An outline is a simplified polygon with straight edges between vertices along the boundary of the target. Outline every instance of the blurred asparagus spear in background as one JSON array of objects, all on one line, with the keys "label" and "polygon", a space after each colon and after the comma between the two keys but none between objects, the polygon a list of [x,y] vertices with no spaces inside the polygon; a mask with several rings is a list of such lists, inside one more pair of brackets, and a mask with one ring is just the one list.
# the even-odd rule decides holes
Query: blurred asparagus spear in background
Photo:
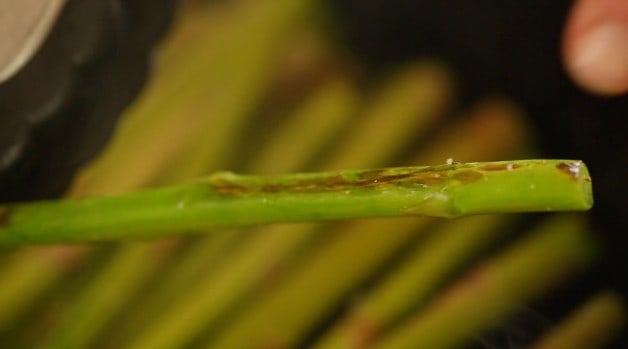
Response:
[{"label": "blurred asparagus spear in background", "polygon": [[607,291],[596,295],[579,309],[578,309],[548,334],[538,341],[532,348],[535,349],[595,349],[604,348],[622,328],[626,327],[626,309],[625,304],[620,295]]},{"label": "blurred asparagus spear in background", "polygon": [[[230,153],[238,139],[238,133],[267,85],[275,62],[278,58],[282,41],[303,16],[313,13],[310,0],[236,2],[220,13],[225,16],[216,22],[212,9],[197,9],[200,27],[190,31],[197,37],[187,42],[184,32],[174,39],[174,48],[166,48],[166,59],[174,55],[175,64],[168,64],[128,112],[134,117],[122,124],[110,148],[80,179],[73,189],[73,193],[80,193],[84,185],[105,193],[122,192],[150,185],[178,182],[183,178],[194,178],[222,166],[235,156]],[[173,53],[178,42],[186,48],[186,55]],[[158,147],[160,153],[145,158],[144,152]],[[117,171],[120,163],[128,167],[124,173]]]},{"label": "blurred asparagus spear in background", "polygon": [[[211,250],[217,237],[206,237],[194,242],[190,249],[177,261],[168,275],[164,275],[159,288],[152,294],[140,300],[139,313],[131,314],[133,318],[141,316],[134,321],[126,321],[128,325],[119,336],[137,336],[137,327],[145,324],[146,316],[156,319],[150,323],[160,322],[160,313],[165,312],[168,319],[168,300],[172,300],[184,293],[185,297],[176,301],[172,308],[176,318],[181,319],[176,314],[187,313],[183,318],[191,320],[195,323],[203,323],[188,312],[198,313],[203,312],[204,318],[212,318],[213,314],[219,313],[223,306],[228,308],[231,303],[230,299],[237,298],[238,292],[233,290],[224,293],[225,298],[214,299],[211,303],[204,301],[206,294],[218,295],[231,284],[242,285],[237,279],[249,275],[246,279],[252,282],[255,278],[252,270],[263,270],[265,263],[273,264],[274,258],[279,258],[284,247],[307,242],[307,237],[296,231],[289,235],[283,234],[283,230],[292,228],[288,227],[277,227],[278,232],[257,232],[249,238],[249,232],[233,231],[226,232],[232,237],[247,241],[243,244],[251,248],[239,248],[229,253],[230,261],[222,264],[220,272],[210,269],[217,254],[207,254],[208,247]],[[250,166],[253,171],[270,172],[274,170],[289,170],[302,167],[321,147],[353,115],[357,102],[357,96],[351,85],[341,79],[337,78],[330,82],[321,86],[320,90],[313,94],[263,148]],[[162,345],[169,341],[162,338],[184,336],[177,333],[177,329],[192,330],[194,325],[185,326],[187,321],[178,320],[162,329],[151,332],[145,340],[152,344],[145,346],[155,348],[154,337]],[[302,132],[294,132],[295,128],[306,127],[316,120],[319,122],[309,131],[317,137],[299,137]],[[274,157],[278,150],[286,155],[286,159]],[[265,273],[260,271],[259,275],[264,278]],[[223,280],[216,276],[224,275]],[[242,286],[243,292],[248,289]]]},{"label": "blurred asparagus spear in background", "polygon": [[[105,158],[99,161],[95,169],[72,190],[71,195],[78,196],[127,191],[132,188],[150,185],[155,178],[156,169],[166,167],[172,157],[177,157],[178,142],[190,136],[189,132],[204,130],[198,125],[207,119],[192,115],[188,117],[180,110],[189,110],[186,106],[196,99],[199,91],[207,91],[207,86],[220,85],[219,79],[208,79],[204,72],[212,76],[211,72],[222,67],[216,65],[216,60],[229,62],[230,52],[248,44],[248,40],[231,40],[232,44],[222,50],[216,32],[232,32],[233,28],[243,24],[254,25],[250,14],[219,8],[199,9],[197,4],[184,8],[185,21],[178,20],[177,30],[165,48],[160,61],[160,73],[140,102],[131,108],[130,113],[116,138],[115,146],[108,149]],[[19,254],[21,265],[33,266],[27,270],[23,269],[19,280],[30,292],[18,292],[19,288],[15,282],[3,283],[0,297],[13,305],[9,308],[4,308],[2,313],[9,317],[25,308],[35,298],[28,295],[43,291],[63,274],[66,268],[57,267],[56,263],[48,261],[46,250],[39,254]],[[120,249],[112,258],[112,262],[94,281],[96,289],[103,283],[114,285],[121,289],[129,289],[129,284],[139,284],[158,263],[151,263],[156,248],[147,244],[135,244]],[[79,303],[76,307],[87,323],[83,331],[62,331],[61,340],[73,341],[76,345],[89,336],[89,327],[98,328],[97,322],[108,320],[108,314],[117,310],[111,301],[105,301],[105,291],[101,294],[96,291],[82,295],[91,310],[95,304],[105,303],[106,311],[96,311],[94,317],[87,316]],[[213,128],[220,132],[221,121],[229,122],[233,119],[211,118]],[[275,47],[274,38],[259,43],[268,42],[270,46]],[[65,254],[74,254],[72,248],[65,248]],[[246,57],[254,61],[257,56],[253,54]],[[73,313],[65,320],[71,324]],[[251,76],[244,72],[236,76]],[[269,21],[274,22],[279,17],[275,16]],[[261,53],[271,57],[275,53]],[[281,18],[291,18],[288,10],[287,15]],[[181,58],[188,63],[181,65]],[[266,11],[272,17],[273,11]],[[267,65],[258,69],[268,69]],[[125,170],[120,172],[122,164]],[[73,332],[71,338],[66,335]],[[115,273],[124,270],[122,274]]]},{"label": "blurred asparagus spear in background", "polygon": [[[354,288],[403,246],[409,243],[429,225],[428,219],[404,219],[357,223],[333,232],[338,237],[314,252],[303,266],[291,272],[281,284],[267,296],[258,296],[258,303],[233,320],[217,338],[209,338],[209,346],[218,348],[226,346],[240,347],[283,345],[298,343],[314,324],[342,299],[350,289]],[[516,129],[520,122],[511,108],[495,108],[489,103],[491,113],[487,114],[484,106],[477,108],[470,119],[465,121],[460,130],[448,131],[441,135],[424,150],[419,151],[413,160],[417,162],[427,162],[431,159],[438,159],[445,153],[462,160],[499,158],[520,151],[523,142],[522,131]],[[496,138],[497,142],[491,147],[475,146],[482,138],[505,131],[519,131],[508,133],[513,139]],[[314,292],[312,297],[301,297],[314,289],[319,290],[321,285],[325,286],[324,296]],[[284,313],[294,313],[296,317],[283,319]],[[348,258],[347,251],[355,251],[354,255]],[[366,150],[359,158],[372,154]],[[395,147],[396,142],[389,142],[385,145]],[[330,277],[334,277],[338,282],[330,283]],[[375,142],[389,137],[376,137]],[[352,159],[337,161],[341,164]],[[340,149],[351,149],[355,147],[343,147]],[[368,147],[377,145],[368,142]],[[269,324],[268,319],[276,320]]]},{"label": "blurred asparagus spear in background", "polygon": [[418,306],[422,305],[453,272],[462,267],[476,255],[499,239],[505,238],[504,230],[511,221],[506,215],[490,216],[471,217],[447,222],[430,232],[426,240],[419,243],[403,262],[392,274],[382,280],[371,290],[361,297],[345,319],[329,330],[315,347],[320,349],[361,348],[366,347],[391,326]]},{"label": "blurred asparagus spear in background", "polygon": [[[185,162],[200,148],[208,148],[200,145],[208,139],[218,148],[223,145],[218,139],[233,141],[238,125],[250,115],[248,106],[255,102],[254,95],[259,94],[274,66],[270,62],[282,52],[276,50],[281,44],[281,37],[286,36],[282,27],[291,25],[301,14],[306,3],[297,1],[283,7],[275,2],[260,2],[253,6],[243,5],[223,6],[213,4],[208,8],[196,5],[186,7],[177,27],[160,57],[159,74],[141,99],[130,111],[114,142],[103,158],[84,174],[72,191],[72,196],[78,196],[127,191],[132,188],[179,180],[180,161]],[[154,271],[159,264],[156,252],[159,248],[144,243],[120,247],[100,273],[94,277],[87,289],[98,289],[103,282],[114,288],[127,290],[125,295],[117,294],[112,301],[107,301],[104,293],[84,292],[68,314],[62,316],[65,324],[51,343],[84,347],[92,336],[125,304],[126,300]],[[82,331],[72,331],[73,315],[80,312],[86,324]],[[218,166],[221,160],[216,157],[206,157],[201,166]],[[181,150],[181,144],[191,143],[191,151]],[[206,241],[205,245],[223,245],[222,236],[217,243]],[[106,304],[106,309],[95,311],[97,304]],[[124,270],[123,275],[115,275],[118,270]],[[212,250],[212,246],[206,246],[205,251]],[[231,73],[224,77],[226,69]],[[217,113],[207,113],[208,109]],[[251,41],[256,43],[252,48]]]},{"label": "blurred asparagus spear in background", "polygon": [[[75,184],[69,195],[75,197],[118,193],[129,189],[125,181],[138,165],[150,158],[164,158],[165,149],[169,149],[169,142],[176,143],[176,137],[167,137],[168,133],[159,132],[164,130],[185,135],[184,128],[190,124],[181,125],[180,118],[173,118],[171,113],[157,113],[160,105],[155,105],[147,119],[141,112],[143,107],[134,107],[123,120],[123,127],[118,128],[114,149],[110,146],[106,149],[104,162],[101,158],[86,177],[84,173]],[[60,277],[71,267],[84,257],[90,249],[82,246],[54,246],[15,252],[11,257],[12,267],[4,268],[0,275],[0,305],[5,302],[11,306],[1,307],[2,313],[0,317],[10,319],[26,307],[31,294],[38,294]],[[157,56],[159,63],[159,73],[152,81],[149,96],[144,98],[152,101],[161,100],[163,96],[152,97],[154,86],[174,81],[173,77],[182,78],[179,60],[193,49],[196,54],[203,50],[213,51],[209,48],[215,45],[215,33],[226,26],[226,9],[212,5],[199,9],[200,5],[184,1],[174,30]],[[56,255],[72,261],[71,263],[58,263]],[[137,146],[135,142],[141,139],[151,146]],[[137,182],[138,187],[146,186],[151,183]],[[18,285],[22,285],[29,292],[20,291]],[[20,270],[18,279],[15,278],[16,270]],[[136,151],[142,154],[133,158]],[[235,15],[231,14],[227,17],[232,20]],[[119,142],[122,151],[117,152]],[[15,275],[6,275],[4,271]]]},{"label": "blurred asparagus spear in background", "polygon": [[355,114],[359,99],[354,87],[343,78],[337,77],[331,81],[323,84],[307,101],[304,106],[275,131],[271,139],[264,144],[261,151],[246,168],[255,173],[282,173],[295,171],[303,167],[307,162],[312,160],[347,124]]},{"label": "blurred asparagus spear in background", "polygon": [[334,150],[321,166],[325,170],[336,170],[344,168],[359,168],[389,164],[403,150],[410,144],[425,138],[427,132],[442,116],[452,98],[452,79],[447,70],[435,63],[426,61],[409,65],[398,71],[374,94],[372,102],[366,105],[362,115],[347,131],[340,150]]},{"label": "blurred asparagus spear in background", "polygon": [[317,322],[351,290],[371,275],[404,246],[409,243],[427,226],[431,223],[430,219],[410,218],[405,217],[385,220],[361,220],[332,231],[334,238],[327,244],[312,253],[303,265],[292,271],[287,279],[271,292],[229,323],[227,327],[210,339],[207,348],[265,348],[269,347],[286,348],[296,346],[312,327]]},{"label": "blurred asparagus spear in background", "polygon": [[56,330],[52,339],[38,348],[87,348],[94,335],[98,333],[104,323],[109,320],[109,314],[116,311],[123,305],[128,293],[133,292],[157,267],[159,263],[155,261],[147,263],[145,259],[154,248],[150,243],[134,243],[126,246],[116,252],[116,263],[109,263],[84,287],[82,292],[63,313],[60,324],[71,324],[71,326],[62,326]]},{"label": "blurred asparagus spear in background", "polygon": [[28,308],[33,301],[44,295],[50,285],[57,281],[67,272],[75,268],[77,260],[81,258],[88,249],[83,246],[61,247],[54,247],[44,248],[28,248],[12,253],[4,259],[0,271],[0,332],[6,328],[10,323],[20,316],[24,309]]},{"label": "blurred asparagus spear in background", "polygon": [[430,306],[393,331],[374,346],[374,348],[399,349],[404,348],[426,348],[439,349],[458,347],[470,340],[472,336],[487,330],[520,305],[535,299],[545,294],[571,274],[583,269],[592,263],[597,252],[597,246],[591,237],[584,222],[573,216],[567,215],[558,215],[544,222],[522,241],[497,256],[490,258],[431,302]]},{"label": "blurred asparagus spear in background", "polygon": [[[174,348],[182,346],[204,330],[212,330],[219,319],[231,313],[236,305],[245,303],[254,295],[259,295],[261,285],[281,268],[285,271],[295,264],[300,252],[317,237],[322,236],[320,224],[299,224],[270,226],[254,231],[252,238],[230,255],[231,260],[218,271],[193,282],[194,286],[169,307],[132,342],[133,348]],[[440,115],[448,96],[449,74],[432,64],[419,63],[408,68],[409,74],[403,68],[367,108],[361,122],[351,125],[352,136],[344,139],[330,158],[324,158],[318,168],[336,168],[348,164],[358,167],[380,165],[396,154],[407,141],[399,137],[408,131],[396,125],[398,121],[411,119],[415,138],[423,136],[430,126]],[[251,166],[250,171],[274,172],[281,169],[293,171],[304,166],[311,159],[288,156],[300,162],[292,162],[291,169],[277,159],[264,154],[267,148],[271,153],[282,144],[301,144],[302,135],[291,131],[292,126],[287,126],[276,131],[269,145],[262,150],[258,160]],[[329,102],[316,98],[314,102],[295,117],[309,119],[312,109],[318,109],[322,106],[329,106]],[[382,113],[382,105],[406,104],[399,113]],[[344,93],[332,99],[341,106],[346,104],[348,96]],[[378,137],[367,131],[373,123],[380,123]],[[292,152],[299,148],[292,146],[285,151]],[[362,152],[357,153],[350,150],[359,148]],[[186,258],[201,259],[189,254]],[[303,124],[296,120],[291,124]],[[320,115],[324,118],[331,115]]]},{"label": "blurred asparagus spear in background", "polygon": [[443,162],[443,157],[448,156],[455,160],[464,162],[473,161],[490,161],[507,158],[515,158],[528,157],[536,152],[531,151],[530,134],[525,123],[525,115],[511,102],[502,98],[487,98],[474,105],[457,120],[452,120],[447,127],[433,141],[426,145],[424,153],[409,162],[411,164],[439,164]]},{"label": "blurred asparagus spear in background", "polygon": [[[264,347],[300,343],[349,293],[381,269],[392,256],[410,242],[435,220],[407,218],[337,225],[338,230],[322,224],[275,225],[251,230],[230,230],[190,241],[190,249],[179,248],[179,238],[163,256],[159,245],[140,243],[124,244],[92,276],[51,327],[54,336],[41,347],[76,348],[98,346],[115,348],[124,347],[131,335],[122,334],[118,342],[107,341],[118,334],[118,322],[149,322],[139,344],[148,349],[178,347],[196,340],[223,343],[246,343]],[[400,157],[397,153],[413,142],[412,137],[423,133],[447,103],[448,84],[435,88],[428,83],[415,84],[412,80],[431,71],[402,71],[398,89],[382,92],[381,104],[366,105],[366,117],[350,125],[338,143],[345,145],[320,156],[318,149],[333,142],[333,133],[343,126],[343,118],[316,122],[316,110],[301,120],[288,119],[273,137],[271,147],[259,146],[259,139],[246,138],[246,142],[262,150],[255,165],[243,167],[245,157],[233,144],[241,142],[242,129],[268,80],[268,65],[275,53],[262,45],[249,46],[249,40],[273,42],[280,39],[279,28],[303,12],[301,0],[281,14],[280,6],[267,1],[204,3],[211,11],[188,7],[181,37],[163,53],[161,87],[147,92],[145,99],[134,108],[136,117],[125,123],[123,137],[105,159],[86,174],[72,192],[75,196],[124,192],[139,187],[176,182],[182,177],[193,177],[238,161],[237,168],[252,173],[294,172],[316,163],[324,170],[394,165]],[[504,149],[520,141],[522,128],[490,112],[474,120],[461,120],[445,129],[446,136],[428,144],[421,157],[408,163],[439,164],[448,156],[460,161],[480,161],[504,158]],[[0,325],[40,295],[75,263],[52,263],[47,248],[18,254],[0,272]],[[393,270],[398,279],[374,289],[412,295],[392,307],[385,296],[370,299],[371,311],[386,321],[398,320],[423,298],[433,284],[447,276],[446,269],[434,273],[418,286],[421,277]],[[431,255],[419,246],[409,259],[419,264],[438,260],[451,267],[477,252],[472,246],[457,255],[452,251],[465,242],[450,239],[453,258],[445,262],[437,243],[426,239],[424,248],[435,247]],[[171,286],[164,294],[176,300],[170,312],[161,298],[148,306],[151,311],[146,319],[132,298],[138,291],[164,287]],[[258,31],[254,21],[261,12],[266,29]],[[496,233],[474,247],[479,248],[504,235]],[[563,174],[574,175],[577,166],[562,166]],[[319,295],[311,290],[337,279]],[[464,222],[444,222],[443,233],[447,235],[446,227]],[[173,261],[173,269],[161,269],[165,262]],[[14,213],[5,211],[0,220],[8,220]],[[324,91],[318,91],[314,98],[326,99]],[[562,335],[561,345],[575,340]],[[483,217],[470,217],[468,221],[481,221]],[[299,145],[310,144],[301,154]],[[74,246],[64,248],[73,256]],[[566,258],[560,250],[555,258]],[[553,267],[546,272],[558,276]],[[550,283],[538,287],[547,291]],[[273,146],[277,155],[268,155]],[[334,114],[320,111],[322,117]],[[225,18],[215,14],[229,12]],[[219,97],[205,98],[216,93]]]},{"label": "blurred asparagus spear in background", "polygon": [[[453,269],[466,263],[465,259],[478,253],[478,250],[506,237],[503,226],[513,222],[510,216],[479,216],[446,223],[433,231],[427,239],[416,246],[402,265],[365,295],[360,297],[358,304],[353,307],[346,321],[330,329],[318,342],[316,347],[333,348],[346,348],[366,346],[380,336],[385,329],[425,300],[434,291]],[[453,124],[427,146],[426,151],[411,161],[417,163],[437,163],[442,160],[443,154],[452,154],[457,159],[491,159],[520,154],[527,144],[522,114],[512,103],[502,99],[488,99],[482,101],[472,108],[467,117]]]},{"label": "blurred asparagus spear in background", "polygon": [[[311,328],[335,307],[349,291],[360,284],[387,260],[421,233],[429,221],[422,219],[406,219],[378,221],[357,223],[333,232],[337,237],[310,256],[304,265],[291,272],[287,279],[267,296],[260,296],[258,302],[237,317],[215,338],[209,338],[209,347],[243,347],[289,346],[301,341]],[[489,108],[492,112],[488,119],[485,107],[477,108],[471,119],[465,122],[462,132],[446,132],[438,137],[426,151],[420,151],[415,160],[421,162],[442,156],[443,137],[453,142],[444,148],[456,150],[448,154],[464,160],[471,159],[499,158],[521,150],[521,132],[511,132],[512,139],[496,138],[499,146],[487,147],[475,147],[478,139],[496,132],[512,129],[520,122],[510,108]],[[313,297],[302,297],[311,293]]]}]

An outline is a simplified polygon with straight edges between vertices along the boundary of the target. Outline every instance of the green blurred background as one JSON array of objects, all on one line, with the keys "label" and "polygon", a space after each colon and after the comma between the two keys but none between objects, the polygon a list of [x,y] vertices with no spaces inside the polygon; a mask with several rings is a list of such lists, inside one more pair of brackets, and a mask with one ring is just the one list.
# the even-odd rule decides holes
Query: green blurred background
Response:
[{"label": "green blurred background", "polygon": [[[2,251],[0,258],[0,347],[9,348],[528,348],[592,348],[621,347],[626,315],[623,296],[603,283],[586,284],[607,253],[587,215],[551,215],[480,216],[456,220],[414,218],[276,225],[229,231],[199,231],[191,237],[82,246],[29,247]],[[529,158],[543,156],[528,110],[499,91],[471,97],[462,88],[458,70],[444,60],[427,55],[374,69],[343,41],[337,19],[324,2],[308,0],[235,0],[231,1],[182,1],[172,26],[156,52],[153,74],[136,101],[125,111],[107,148],[76,176],[66,196],[73,198],[113,194],[179,182],[225,169],[248,173],[268,173],[414,165]]]}]

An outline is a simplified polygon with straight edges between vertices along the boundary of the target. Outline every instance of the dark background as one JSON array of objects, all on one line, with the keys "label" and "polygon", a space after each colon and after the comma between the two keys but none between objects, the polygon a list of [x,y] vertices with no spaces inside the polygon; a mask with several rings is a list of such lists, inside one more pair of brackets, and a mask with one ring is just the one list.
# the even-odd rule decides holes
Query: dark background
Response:
[{"label": "dark background", "polygon": [[560,47],[563,28],[572,1],[562,0],[480,0],[476,1],[460,0],[441,1],[415,0],[336,0],[329,3],[336,13],[339,34],[371,71],[375,73],[418,57],[438,57],[453,67],[459,81],[459,92],[463,108],[482,96],[497,94],[509,96],[522,106],[533,123],[544,156],[554,158],[583,159],[588,165],[593,177],[595,204],[592,213],[592,224],[606,248],[602,263],[575,287],[558,294],[542,310],[544,315],[557,316],[593,290],[608,287],[620,290],[624,295],[628,295],[628,271],[626,257],[628,250],[628,227],[626,223],[628,188],[628,165],[626,167],[628,96],[605,98],[592,95],[576,87],[565,74],[561,64]]}]

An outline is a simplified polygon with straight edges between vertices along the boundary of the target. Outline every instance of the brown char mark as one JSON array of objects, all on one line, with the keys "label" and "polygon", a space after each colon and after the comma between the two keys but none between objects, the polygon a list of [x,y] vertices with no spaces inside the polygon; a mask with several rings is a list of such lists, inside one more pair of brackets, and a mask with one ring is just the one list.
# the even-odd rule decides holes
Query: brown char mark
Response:
[{"label": "brown char mark", "polygon": [[422,173],[411,177],[407,182],[411,184],[419,184],[427,186],[431,186],[440,185],[447,180],[447,176],[437,172],[435,173]]},{"label": "brown char mark", "polygon": [[233,197],[241,196],[247,193],[251,192],[251,187],[240,184],[224,181],[219,182],[211,184],[212,189],[222,196]]},{"label": "brown char mark", "polygon": [[470,183],[475,182],[483,178],[485,176],[481,172],[473,170],[464,170],[466,171],[461,171],[454,174],[454,179],[466,184],[466,183]]},{"label": "brown char mark", "polygon": [[512,163],[510,164],[504,163],[501,163],[497,164],[487,164],[479,167],[479,170],[486,171],[501,171],[514,170],[520,168],[521,166],[520,164],[516,164]]},{"label": "brown char mark", "polygon": [[[440,171],[433,172],[419,171],[409,171],[405,173],[392,172],[387,170],[373,170],[358,174],[357,179],[349,179],[341,175],[334,175],[329,177],[304,179],[288,183],[268,183],[260,185],[249,185],[223,179],[212,181],[211,186],[214,191],[219,194],[226,197],[237,197],[257,193],[268,193],[272,194],[284,192],[301,193],[329,192],[360,188],[373,188],[386,185],[414,185],[418,184],[428,186],[439,185],[448,179],[448,176]],[[480,178],[481,174],[476,174],[470,173],[465,176],[463,173],[460,180],[465,181],[473,181]]]},{"label": "brown char mark", "polygon": [[261,187],[261,192],[276,192],[280,191],[303,192],[338,191],[355,188],[372,188],[389,184],[397,185],[402,184],[438,185],[447,179],[447,176],[439,172],[411,171],[404,173],[393,172],[385,169],[373,170],[359,173],[357,179],[349,179],[340,175],[324,178],[317,178],[299,181],[294,183],[279,185],[266,185]]},{"label": "brown char mark", "polygon": [[0,227],[7,226],[10,222],[10,211],[8,207],[0,207]]},{"label": "brown char mark", "polygon": [[377,180],[383,177],[388,173],[390,173],[390,171],[386,169],[376,169],[372,170],[366,170],[359,173],[358,174],[358,178],[361,180]]}]

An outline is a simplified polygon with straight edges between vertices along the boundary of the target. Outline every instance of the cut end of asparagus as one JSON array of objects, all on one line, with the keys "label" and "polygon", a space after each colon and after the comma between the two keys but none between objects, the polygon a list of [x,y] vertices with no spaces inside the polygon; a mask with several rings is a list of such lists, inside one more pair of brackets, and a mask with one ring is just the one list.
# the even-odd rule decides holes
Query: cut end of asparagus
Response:
[{"label": "cut end of asparagus", "polygon": [[466,164],[475,167],[482,175],[482,179],[455,188],[456,193],[453,197],[452,208],[454,215],[464,215],[486,213],[527,212],[536,211],[582,211],[590,209],[593,204],[592,184],[588,169],[581,160],[524,160],[520,161],[497,162],[486,164]]},{"label": "cut end of asparagus", "polygon": [[582,210],[590,209],[593,205],[592,180],[587,167],[584,162],[577,160],[579,161],[572,161],[562,162],[556,165],[557,169],[569,176],[570,176],[580,190],[582,201]]}]

